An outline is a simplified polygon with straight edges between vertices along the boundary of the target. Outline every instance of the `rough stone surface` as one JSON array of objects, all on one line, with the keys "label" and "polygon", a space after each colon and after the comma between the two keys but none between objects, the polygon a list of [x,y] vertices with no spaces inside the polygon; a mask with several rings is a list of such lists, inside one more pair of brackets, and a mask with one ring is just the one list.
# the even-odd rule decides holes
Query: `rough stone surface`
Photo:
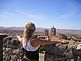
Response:
[{"label": "rough stone surface", "polygon": [[[69,44],[55,44],[47,45],[45,51],[45,61],[81,61],[81,49],[77,50],[76,47],[77,45],[75,41],[75,43],[73,42],[69,42]],[[7,36],[7,37],[0,39],[0,41],[3,41],[2,45],[3,43],[3,50],[2,48],[3,52],[3,61],[30,61],[28,59],[24,57],[23,51],[21,49],[21,43],[20,45],[16,37],[14,36]],[[2,61],[1,59],[0,61]]]},{"label": "rough stone surface", "polygon": [[[81,61],[81,49],[77,50],[76,48],[77,46],[76,42],[72,44],[72,40],[71,42],[68,43],[70,44],[55,44],[47,45],[45,51],[45,59],[43,60],[48,61]],[[74,46],[74,44],[75,44],[75,45]]]},{"label": "rough stone surface", "polygon": [[[0,61],[2,61],[3,57],[3,38],[9,36],[5,34],[1,34],[0,32]],[[4,49],[5,51],[5,48]]]},{"label": "rough stone surface", "polygon": [[24,58],[24,56],[23,52],[21,48],[21,46],[18,41],[17,37],[13,36],[7,36],[9,37],[5,37],[3,40],[3,61],[28,61],[28,59],[26,58]]}]

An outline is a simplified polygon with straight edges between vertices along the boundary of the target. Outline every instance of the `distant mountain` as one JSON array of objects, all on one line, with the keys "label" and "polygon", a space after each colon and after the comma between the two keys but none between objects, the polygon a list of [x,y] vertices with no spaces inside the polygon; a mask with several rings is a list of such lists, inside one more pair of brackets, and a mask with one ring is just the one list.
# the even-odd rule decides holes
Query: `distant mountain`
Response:
[{"label": "distant mountain", "polygon": [[24,27],[9,27],[7,28],[5,29],[7,30],[24,30]]},{"label": "distant mountain", "polygon": [[[24,27],[1,27],[0,25],[0,30],[24,30]],[[44,32],[45,28],[39,27],[37,27],[36,31],[39,32]]]},{"label": "distant mountain", "polygon": [[57,33],[66,34],[77,34],[81,35],[81,30],[77,30],[65,29],[57,29]]},{"label": "distant mountain", "polygon": [[0,30],[6,29],[5,28],[5,27],[0,26]]},{"label": "distant mountain", "polygon": [[[65,34],[69,33],[70,34],[80,34],[81,36],[81,30],[77,30],[65,29],[56,29],[57,34],[58,33]],[[0,26],[0,31],[5,30],[16,30],[23,31],[25,29],[22,27],[4,27]],[[37,27],[36,32],[45,32],[45,29],[47,28]],[[49,28],[49,30],[50,30],[50,29]]]},{"label": "distant mountain", "polygon": [[0,27],[0,30],[24,30],[24,28],[22,27]]},{"label": "distant mountain", "polygon": [[45,32],[45,29],[47,28],[37,27],[36,31],[39,32]]}]

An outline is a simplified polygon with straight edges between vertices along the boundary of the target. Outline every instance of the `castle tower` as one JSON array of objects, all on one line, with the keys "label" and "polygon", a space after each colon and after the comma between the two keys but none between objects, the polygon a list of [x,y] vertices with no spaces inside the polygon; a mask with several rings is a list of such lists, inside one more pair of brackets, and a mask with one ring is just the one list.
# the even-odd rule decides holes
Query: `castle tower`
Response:
[{"label": "castle tower", "polygon": [[52,29],[51,27],[51,36],[55,36],[56,34],[56,28],[54,28],[54,25]]},{"label": "castle tower", "polygon": [[49,30],[47,29],[45,29],[45,36],[48,36],[49,34]]}]

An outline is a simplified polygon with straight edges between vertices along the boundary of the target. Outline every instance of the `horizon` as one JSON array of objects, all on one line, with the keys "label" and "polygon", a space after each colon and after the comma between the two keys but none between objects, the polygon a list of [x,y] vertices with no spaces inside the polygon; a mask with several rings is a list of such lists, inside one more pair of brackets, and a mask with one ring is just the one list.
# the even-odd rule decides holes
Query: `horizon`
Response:
[{"label": "horizon", "polygon": [[50,28],[54,26],[55,28],[60,29],[68,29],[77,30],[81,30],[81,0],[50,0],[52,1],[48,0],[0,0],[0,9],[1,7],[0,14],[0,26],[5,27],[23,27],[25,23],[30,22],[31,22],[35,23],[36,27]]},{"label": "horizon", "polygon": [[[13,27],[17,28],[15,27],[20,28],[25,28],[23,26],[19,27],[15,26],[10,26],[8,27],[4,26],[0,26],[0,27],[9,28],[13,28]],[[64,30],[70,30],[81,31],[80,29],[67,29],[57,28],[55,29]],[[52,27],[48,28],[40,27],[35,27],[38,28],[49,29],[53,28]]]}]

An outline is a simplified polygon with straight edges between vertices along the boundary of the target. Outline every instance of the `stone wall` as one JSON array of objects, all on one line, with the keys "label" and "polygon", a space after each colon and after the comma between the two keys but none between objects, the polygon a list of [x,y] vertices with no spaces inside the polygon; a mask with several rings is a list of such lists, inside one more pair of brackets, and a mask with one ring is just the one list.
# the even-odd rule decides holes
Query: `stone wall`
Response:
[{"label": "stone wall", "polygon": [[6,35],[0,34],[0,61],[2,61],[3,57],[3,38],[8,36]]},{"label": "stone wall", "polygon": [[[45,49],[45,58],[44,59],[45,61],[81,61],[81,49],[80,50],[77,50],[75,46],[72,46],[73,44],[70,44],[70,43],[69,44],[51,44],[51,45],[48,45],[45,48],[47,48]],[[70,45],[69,44],[70,44]]]},{"label": "stone wall", "polygon": [[23,52],[21,48],[21,44],[19,44],[17,37],[13,36],[7,36],[9,37],[5,37],[3,40],[3,61],[28,61],[28,59],[26,58],[24,58],[24,56]]},{"label": "stone wall", "polygon": [[[72,45],[76,43],[76,42],[72,44],[71,45],[71,41],[69,44],[54,44],[48,45],[44,48],[46,48],[45,51],[45,56],[44,60],[47,61],[69,61],[74,60],[72,61],[77,61],[77,60],[77,56],[79,60],[78,61],[81,61],[80,57],[81,59],[81,50],[77,50],[75,46]],[[0,53],[1,57],[0,55],[0,61],[28,61],[28,59],[24,57],[23,51],[21,49],[21,43],[20,45],[16,37],[14,36],[4,36],[6,37],[2,36],[0,38],[1,43],[0,41]],[[4,54],[1,54],[2,53]]]}]

